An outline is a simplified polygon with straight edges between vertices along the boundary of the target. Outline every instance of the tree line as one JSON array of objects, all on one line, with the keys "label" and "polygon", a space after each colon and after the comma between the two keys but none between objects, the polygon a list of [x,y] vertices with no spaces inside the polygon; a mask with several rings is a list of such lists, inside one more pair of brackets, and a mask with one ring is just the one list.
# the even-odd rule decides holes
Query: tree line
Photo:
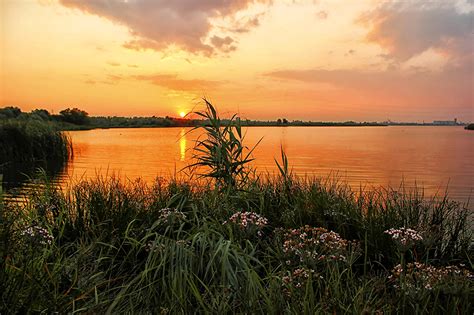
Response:
[{"label": "tree line", "polygon": [[49,121],[60,121],[73,124],[80,125],[86,125],[90,123],[90,118],[88,113],[84,111],[77,108],[68,108],[61,111],[57,114],[51,114],[48,110],[44,109],[36,109],[29,112],[23,112],[20,108],[9,106],[11,107],[0,108],[0,119],[13,119],[30,118],[38,120]]},{"label": "tree line", "polygon": [[75,128],[74,125],[80,128],[105,128],[128,127],[140,127],[155,126],[164,127],[187,126],[196,126],[196,120],[175,118],[167,116],[165,117],[129,117],[107,116],[91,116],[85,111],[78,108],[68,108],[60,111],[59,114],[51,114],[47,109],[36,109],[29,112],[22,112],[20,108],[9,106],[11,107],[0,108],[0,120],[13,119],[29,119],[59,123],[63,129]]},{"label": "tree line", "polygon": [[[45,109],[36,109],[29,112],[22,112],[20,108],[9,106],[11,107],[0,108],[0,120],[11,119],[32,119],[55,123],[59,129],[66,130],[104,128],[127,128],[150,127],[194,127],[209,123],[208,121],[200,119],[186,118],[177,118],[168,116],[162,117],[150,116],[152,117],[130,117],[108,116],[91,116],[85,111],[75,107],[62,110],[57,114],[53,114]],[[266,120],[268,121],[243,119],[241,121],[242,126],[381,126],[385,125],[375,122],[356,122],[352,121],[340,122],[305,121],[297,120],[289,121],[285,118],[279,118],[275,120]],[[221,119],[222,126],[229,123],[229,119]]]}]

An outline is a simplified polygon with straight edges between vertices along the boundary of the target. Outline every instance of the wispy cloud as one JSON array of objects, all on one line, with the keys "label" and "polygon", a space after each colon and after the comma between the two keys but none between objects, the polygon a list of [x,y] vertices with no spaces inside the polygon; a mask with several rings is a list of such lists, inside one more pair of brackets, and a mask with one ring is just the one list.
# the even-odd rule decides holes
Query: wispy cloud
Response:
[{"label": "wispy cloud", "polygon": [[351,56],[355,54],[357,52],[353,49],[349,49],[345,54],[345,56]]},{"label": "wispy cloud", "polygon": [[334,100],[343,98],[351,102],[363,99],[368,104],[378,104],[382,106],[398,106],[405,109],[408,105],[415,106],[409,109],[413,111],[417,108],[424,108],[428,111],[435,111],[441,108],[466,109],[471,108],[469,115],[472,115],[472,102],[474,95],[472,89],[472,73],[468,67],[447,67],[442,71],[428,71],[424,68],[412,67],[408,70],[404,69],[392,69],[372,71],[353,69],[328,70],[320,69],[288,70],[282,70],[265,73],[265,76],[280,80],[302,82],[308,89],[313,85],[322,83],[331,85],[340,92],[333,95]]},{"label": "wispy cloud", "polygon": [[226,31],[228,31],[234,33],[245,33],[249,32],[254,28],[260,25],[260,21],[261,19],[265,14],[265,12],[261,12],[250,16],[246,16],[238,18],[234,17],[231,17],[228,22],[229,26],[221,26],[220,28]]},{"label": "wispy cloud", "polygon": [[214,47],[215,47],[224,52],[230,52],[236,50],[236,46],[234,45],[235,41],[230,36],[222,37],[214,35],[210,40]]},{"label": "wispy cloud", "polygon": [[326,20],[328,18],[328,14],[327,11],[322,10],[318,12],[317,11],[316,16],[317,18],[322,20]]},{"label": "wispy cloud", "polygon": [[131,77],[134,79],[143,81],[147,81],[158,86],[166,88],[172,90],[177,91],[200,92],[204,92],[208,90],[211,90],[218,86],[224,82],[218,81],[207,80],[199,79],[184,79],[178,78],[177,74],[152,74],[150,75],[136,75]]}]

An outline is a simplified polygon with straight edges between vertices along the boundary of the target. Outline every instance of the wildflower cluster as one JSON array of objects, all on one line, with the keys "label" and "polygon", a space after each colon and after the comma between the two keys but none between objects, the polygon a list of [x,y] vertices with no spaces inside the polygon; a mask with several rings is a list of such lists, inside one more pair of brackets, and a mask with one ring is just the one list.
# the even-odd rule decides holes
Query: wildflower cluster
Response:
[{"label": "wildflower cluster", "polygon": [[336,218],[338,218],[340,220],[347,220],[350,218],[347,215],[339,211],[325,211],[325,213],[324,214],[329,217]]},{"label": "wildflower cluster", "polygon": [[53,242],[54,238],[46,229],[41,227],[37,225],[32,225],[28,227],[27,227],[20,232],[21,235],[26,237],[28,238],[33,242],[38,243],[42,245],[49,245]]},{"label": "wildflower cluster", "polygon": [[338,233],[322,228],[315,228],[306,225],[306,226],[296,229],[283,230],[283,252],[291,257],[285,262],[289,265],[294,263],[298,264],[304,262],[312,264],[322,261],[346,261],[347,255],[350,251],[351,242],[348,241],[340,237]]},{"label": "wildflower cluster", "polygon": [[[165,244],[155,240],[156,241],[148,241],[144,248],[146,252],[153,252],[157,253],[162,252],[166,249],[167,246]],[[190,242],[185,240],[177,240],[173,242],[178,246],[182,246],[187,247],[190,245]]]},{"label": "wildflower cluster", "polygon": [[314,277],[316,274],[313,269],[303,268],[299,268],[292,271],[293,272],[287,271],[286,275],[281,278],[282,282],[283,291],[285,295],[290,296],[292,295],[292,291],[305,287],[309,279]]},{"label": "wildflower cluster", "polygon": [[[462,268],[465,265],[457,266],[436,267],[416,262],[407,264],[404,280],[404,288],[419,291],[423,289],[427,290],[431,290],[436,287],[457,280],[474,280],[474,275],[466,269]],[[390,276],[387,278],[391,281],[395,282],[394,286],[396,289],[400,289],[399,280],[404,271],[402,265],[397,265],[392,271]]]},{"label": "wildflower cluster", "polygon": [[144,248],[146,252],[159,252],[163,251],[166,247],[163,243],[159,243],[155,241],[148,241]]},{"label": "wildflower cluster", "polygon": [[264,217],[254,212],[236,212],[226,221],[222,224],[229,224],[231,223],[237,226],[240,230],[244,231],[248,231],[256,229],[258,237],[263,235],[261,230],[268,224],[268,220]]},{"label": "wildflower cluster", "polygon": [[158,221],[162,223],[173,221],[182,221],[186,219],[186,215],[182,212],[174,208],[164,208],[159,211],[159,216]]},{"label": "wildflower cluster", "polygon": [[418,241],[424,240],[423,239],[423,237],[415,230],[408,228],[401,228],[397,229],[391,228],[391,229],[384,231],[384,233],[390,235],[395,242],[402,250],[406,250],[410,248]]},{"label": "wildflower cluster", "polygon": [[189,246],[190,242],[185,240],[177,240],[176,243],[176,245],[181,246]]}]

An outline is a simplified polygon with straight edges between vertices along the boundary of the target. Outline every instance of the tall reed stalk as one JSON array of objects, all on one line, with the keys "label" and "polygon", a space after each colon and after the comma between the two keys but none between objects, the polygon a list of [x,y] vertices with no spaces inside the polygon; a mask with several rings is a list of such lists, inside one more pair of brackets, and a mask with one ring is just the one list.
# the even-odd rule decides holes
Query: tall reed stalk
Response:
[{"label": "tall reed stalk", "polygon": [[205,132],[203,138],[198,139],[195,144],[193,158],[196,161],[188,166],[199,177],[209,178],[214,180],[217,187],[225,189],[235,189],[245,185],[252,171],[248,164],[254,159],[250,156],[258,143],[254,145],[251,149],[244,145],[245,134],[242,133],[242,129],[240,118],[234,115],[224,123],[222,121],[213,105],[207,99],[203,99],[206,107],[205,111],[194,113],[199,117],[203,118],[205,122],[203,126],[193,128],[193,130],[202,128]]}]

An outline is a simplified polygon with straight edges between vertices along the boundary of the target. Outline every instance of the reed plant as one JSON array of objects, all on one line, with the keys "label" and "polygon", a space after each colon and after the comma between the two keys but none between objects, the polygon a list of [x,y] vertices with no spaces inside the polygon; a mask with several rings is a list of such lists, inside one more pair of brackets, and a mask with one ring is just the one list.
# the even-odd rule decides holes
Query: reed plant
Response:
[{"label": "reed plant", "polygon": [[187,167],[200,178],[209,178],[213,179],[216,186],[222,189],[234,190],[244,186],[252,173],[249,163],[253,160],[251,155],[258,143],[249,149],[244,143],[245,134],[243,133],[240,118],[235,115],[223,122],[214,107],[207,99],[203,99],[206,107],[204,111],[195,112],[196,115],[204,119],[205,123],[201,126],[192,129],[204,129],[204,136],[196,141],[193,157],[194,162]]},{"label": "reed plant", "polygon": [[0,164],[26,162],[54,160],[59,161],[66,161],[72,154],[72,146],[69,137],[65,134],[57,130],[54,125],[50,122],[32,119],[26,119],[22,120],[18,119],[13,120],[0,120]]}]

